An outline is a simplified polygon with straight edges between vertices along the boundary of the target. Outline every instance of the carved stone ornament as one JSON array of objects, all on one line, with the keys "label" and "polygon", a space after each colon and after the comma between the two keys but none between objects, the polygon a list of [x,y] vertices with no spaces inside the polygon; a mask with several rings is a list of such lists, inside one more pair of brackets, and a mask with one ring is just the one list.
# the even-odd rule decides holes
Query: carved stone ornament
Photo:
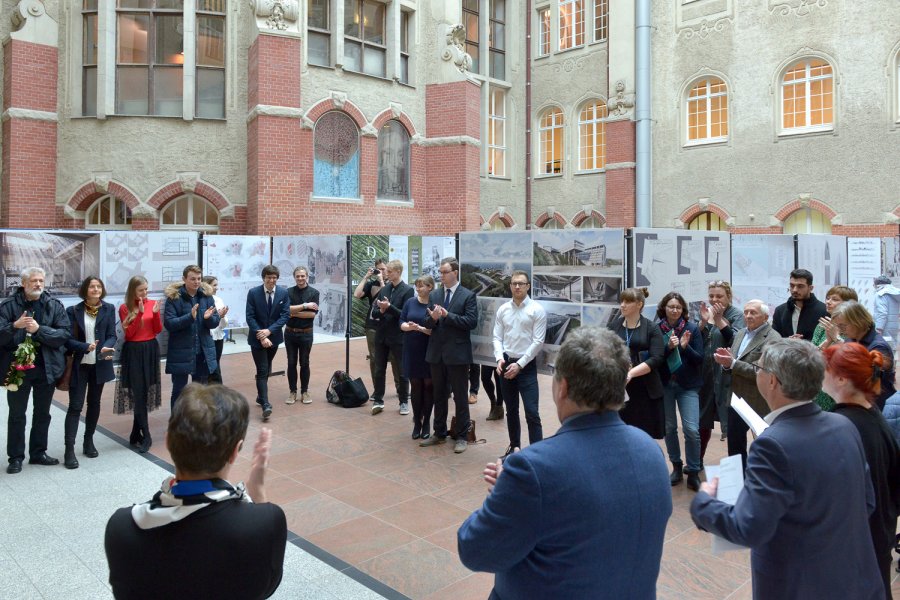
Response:
[{"label": "carved stone ornament", "polygon": [[441,54],[442,60],[451,62],[460,73],[467,73],[471,70],[472,64],[472,58],[465,51],[465,39],[466,33],[465,28],[461,23],[451,26],[446,35],[446,45]]},{"label": "carved stone ornament", "polygon": [[809,208],[810,205],[811,195],[810,193],[803,193],[798,195],[798,200],[801,207],[805,208]]},{"label": "carved stone ornament", "polygon": [[391,112],[392,118],[396,119],[399,118],[402,112],[402,105],[398,103],[392,102],[389,105]]},{"label": "carved stone ornament", "polygon": [[626,84],[625,80],[617,80],[615,87],[616,94],[607,101],[608,114],[611,116],[623,116],[629,114],[634,105],[634,93],[626,93]]},{"label": "carved stone ornament", "polygon": [[157,210],[153,208],[146,204],[141,203],[136,206],[131,208],[131,213],[133,218],[156,219],[158,218],[158,214]]},{"label": "carved stone ornament", "polygon": [[557,63],[553,65],[553,71],[556,73],[571,73],[577,70],[583,70],[587,57],[588,56],[583,56],[576,58],[568,58],[561,63]]},{"label": "carved stone ornament", "polygon": [[776,14],[779,16],[788,16],[792,14],[796,16],[803,17],[808,16],[814,8],[825,8],[828,4],[828,0],[769,0],[769,6],[770,14]]},{"label": "carved stone ornament", "polygon": [[336,108],[343,109],[348,97],[345,92],[332,91],[331,90],[329,94]]},{"label": "carved stone ornament", "polygon": [[377,137],[378,133],[374,126],[370,123],[368,123],[361,128],[361,134],[365,137]]},{"label": "carved stone ornament", "polygon": [[176,174],[183,192],[194,192],[199,180],[199,173],[193,172],[180,172]]},{"label": "carved stone ornament", "polygon": [[698,207],[703,211],[708,211],[710,202],[710,198],[700,198],[698,201]]},{"label": "carved stone ornament", "polygon": [[111,179],[111,173],[95,173],[92,178],[95,191],[99,193],[105,194],[109,192],[109,186]]},{"label": "carved stone ornament", "polygon": [[705,39],[710,35],[714,33],[720,33],[733,23],[733,19],[729,17],[723,17],[713,21],[706,19],[691,27],[684,29],[680,32],[684,37],[684,39],[689,40],[695,38]]},{"label": "carved stone ornament", "polygon": [[22,28],[30,17],[39,17],[45,14],[46,10],[43,4],[40,0],[21,0],[11,14],[11,19],[14,29],[18,30]]},{"label": "carved stone ornament", "polygon": [[12,26],[11,38],[55,47],[58,46],[58,25],[47,13],[44,4],[41,0],[20,0],[10,15]]},{"label": "carved stone ornament", "polygon": [[250,0],[249,4],[254,12],[260,31],[268,30],[273,32],[298,33],[298,25],[300,9],[298,0]]}]

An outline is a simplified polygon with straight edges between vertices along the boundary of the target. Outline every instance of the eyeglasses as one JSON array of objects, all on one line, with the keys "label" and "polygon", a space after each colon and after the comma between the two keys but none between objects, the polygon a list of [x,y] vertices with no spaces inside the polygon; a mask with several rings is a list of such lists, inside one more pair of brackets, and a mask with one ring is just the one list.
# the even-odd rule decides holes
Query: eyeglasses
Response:
[{"label": "eyeglasses", "polygon": [[755,373],[762,371],[771,373],[772,372],[760,364],[751,362],[752,363],[748,363],[753,369]]},{"label": "eyeglasses", "polygon": [[438,272],[443,275],[444,274],[448,274],[453,272],[453,270],[440,270],[440,268]]},{"label": "eyeglasses", "polygon": [[524,287],[530,285],[526,282],[511,282],[510,285],[512,287]]}]

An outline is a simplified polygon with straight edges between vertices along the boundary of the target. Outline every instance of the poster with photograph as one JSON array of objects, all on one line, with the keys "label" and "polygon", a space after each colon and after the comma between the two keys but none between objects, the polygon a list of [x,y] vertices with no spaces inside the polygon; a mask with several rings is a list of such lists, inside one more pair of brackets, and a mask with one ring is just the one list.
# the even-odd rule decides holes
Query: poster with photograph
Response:
[{"label": "poster with photograph", "polygon": [[889,276],[895,285],[900,284],[900,236],[881,238],[882,249],[881,253],[882,261],[881,273]]},{"label": "poster with photograph", "polygon": [[92,274],[102,277],[101,268],[102,245],[100,232],[70,231],[72,232],[33,230],[0,230],[0,265],[2,269],[2,286],[0,298],[11,296],[21,285],[21,273],[27,267],[39,267],[45,271],[45,288],[61,300],[67,297],[80,301],[77,296],[78,288],[85,277]]},{"label": "poster with photograph", "polygon": [[[365,278],[369,268],[373,266],[377,258],[388,261],[390,242],[388,235],[351,235],[351,255],[350,268],[351,288],[355,289],[361,280]],[[357,337],[365,335],[365,326],[366,316],[370,308],[369,301],[365,298],[352,300],[351,336]]]},{"label": "poster with photograph", "polygon": [[532,255],[535,274],[609,276],[623,277],[624,241],[624,233],[622,229],[586,229],[582,230],[533,230]]},{"label": "poster with photograph", "polygon": [[[262,285],[262,269],[271,262],[270,246],[271,238],[267,236],[205,235],[204,239],[203,268],[204,275],[211,275],[218,279],[218,295],[229,308],[227,316],[229,329],[246,327],[246,305],[247,293],[251,288]],[[278,284],[284,286],[286,277],[290,280],[290,274],[282,272]]]},{"label": "poster with photograph", "polygon": [[440,280],[438,271],[442,257],[456,257],[456,245],[455,238],[451,236],[436,237],[432,236],[408,236],[408,259],[405,263],[404,277],[407,282],[412,283],[419,277],[423,275],[430,275],[438,285]]},{"label": "poster with photograph", "polygon": [[[861,238],[847,237],[847,245],[848,269],[847,274],[850,287],[856,291],[860,301],[872,314],[874,311],[875,289],[873,280],[882,273],[882,238]],[[824,301],[828,289],[822,289],[817,286],[815,290],[818,298]]]},{"label": "poster with photograph", "polygon": [[847,273],[848,269],[847,236],[816,234],[799,234],[797,244],[797,267],[809,270],[813,275],[813,284],[820,296],[835,285],[847,285],[848,279]]},{"label": "poster with photograph", "polygon": [[767,234],[736,235],[732,237],[732,275],[733,305],[742,308],[749,299],[760,299],[766,302],[772,310],[788,298],[789,273],[795,268],[794,244],[793,235]]},{"label": "poster with photograph", "polygon": [[652,305],[655,314],[655,305],[666,293],[674,291],[683,295],[688,302],[707,299],[708,282],[715,280],[731,280],[731,263],[729,233],[721,231],[708,231],[636,228],[633,232],[633,281],[635,287],[648,287],[650,294],[646,302],[644,315]]},{"label": "poster with photograph", "polygon": [[552,374],[552,367],[555,363],[555,359],[560,347],[570,333],[582,326],[582,306],[578,304],[561,302],[541,301],[541,305],[545,310],[547,319],[545,341],[543,346],[536,359],[538,372],[546,374]]},{"label": "poster with photograph", "polygon": [[125,294],[129,280],[136,275],[144,276],[148,281],[149,294],[154,295],[162,294],[166,286],[173,282],[182,280],[184,267],[198,263],[198,233],[191,231],[105,231],[103,235],[103,276],[109,292]]},{"label": "poster with photograph", "polygon": [[478,309],[478,323],[476,327],[471,333],[473,348],[474,359],[476,363],[488,365],[495,365],[496,361],[493,354],[493,331],[496,314],[502,304],[509,300],[503,298],[477,297]]},{"label": "poster with photograph", "polygon": [[607,328],[611,322],[621,315],[618,305],[609,305],[605,306],[593,305],[587,305],[583,307],[582,318],[582,325],[585,327],[592,327]]},{"label": "poster with photograph", "polygon": [[513,270],[523,270],[531,276],[531,232],[482,232],[470,233],[460,233],[460,279],[463,286],[474,291],[478,297],[503,298],[512,298],[509,285]]},{"label": "poster with photograph", "polygon": [[317,342],[328,340],[325,336],[332,336],[335,341],[343,338],[346,330],[347,316],[347,259],[346,236],[338,235],[329,236],[277,236],[273,238],[273,264],[279,267],[282,275],[279,283],[287,287],[295,286],[293,272],[296,267],[305,266],[309,271],[309,284],[319,292],[319,312],[314,321],[314,330]]}]

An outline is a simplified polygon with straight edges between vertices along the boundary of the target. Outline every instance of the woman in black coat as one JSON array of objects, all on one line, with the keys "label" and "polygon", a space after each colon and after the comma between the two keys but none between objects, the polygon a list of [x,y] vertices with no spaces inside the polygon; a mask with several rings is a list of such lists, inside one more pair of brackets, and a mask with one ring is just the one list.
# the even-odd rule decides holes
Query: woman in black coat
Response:
[{"label": "woman in black coat", "polygon": [[98,277],[88,276],[81,284],[78,292],[83,301],[66,309],[71,328],[72,337],[65,343],[66,350],[73,355],[73,364],[69,390],[69,404],[65,420],[64,437],[65,445],[64,466],[69,469],[78,468],[79,464],[75,455],[74,447],[81,412],[87,397],[83,452],[89,459],[99,456],[93,442],[93,435],[99,418],[101,397],[105,382],[115,379],[112,361],[116,340],[116,321],[115,306],[102,300],[106,295],[105,285]]}]

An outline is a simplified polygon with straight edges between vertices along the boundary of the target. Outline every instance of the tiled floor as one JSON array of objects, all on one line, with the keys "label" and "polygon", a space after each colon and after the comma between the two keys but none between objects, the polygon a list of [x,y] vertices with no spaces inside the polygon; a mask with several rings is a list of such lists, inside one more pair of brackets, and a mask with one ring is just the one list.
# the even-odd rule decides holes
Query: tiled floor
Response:
[{"label": "tiled floor", "polygon": [[[434,599],[451,595],[457,600],[487,598],[493,576],[468,571],[457,559],[455,533],[461,521],[482,503],[486,490],[480,474],[485,463],[504,451],[507,441],[504,422],[485,422],[489,406],[483,391],[472,409],[479,437],[488,440],[456,456],[450,444],[421,449],[410,437],[411,421],[397,413],[397,398],[389,386],[385,412],[373,417],[367,408],[343,409],[324,402],[324,389],[333,371],[344,368],[344,343],[328,343],[313,347],[312,405],[284,405],[288,384],[282,375],[270,379],[274,441],[267,487],[270,499],[284,507],[295,544],[289,544],[284,579],[277,598],[363,598],[383,596]],[[109,598],[101,532],[112,509],[148,498],[167,472],[162,468],[170,459],[163,445],[170,383],[164,376],[164,409],[151,415],[156,465],[120,445],[121,439],[102,439],[100,459],[83,459],[78,470],[27,466],[20,476],[0,475],[0,598],[58,597]],[[669,523],[658,587],[659,599],[750,599],[749,554],[743,552],[712,556],[709,536],[695,529],[687,512],[692,495],[683,485],[673,489],[675,510]],[[225,381],[253,400],[256,395],[250,354],[231,354],[222,359]],[[111,384],[105,391],[101,425],[115,436],[128,436],[131,417],[111,415]],[[559,427],[550,394],[550,378],[540,377],[544,433],[549,436]],[[371,391],[364,340],[352,341],[350,372],[363,378]],[[55,407],[49,453],[62,456],[62,412]],[[705,460],[712,464],[724,455],[725,446],[715,431]],[[246,476],[249,461],[243,455],[231,474],[235,481]],[[249,438],[254,440],[261,422],[255,405]],[[275,369],[285,368],[283,349],[276,358]],[[894,593],[900,598],[900,582],[894,578]]]}]

